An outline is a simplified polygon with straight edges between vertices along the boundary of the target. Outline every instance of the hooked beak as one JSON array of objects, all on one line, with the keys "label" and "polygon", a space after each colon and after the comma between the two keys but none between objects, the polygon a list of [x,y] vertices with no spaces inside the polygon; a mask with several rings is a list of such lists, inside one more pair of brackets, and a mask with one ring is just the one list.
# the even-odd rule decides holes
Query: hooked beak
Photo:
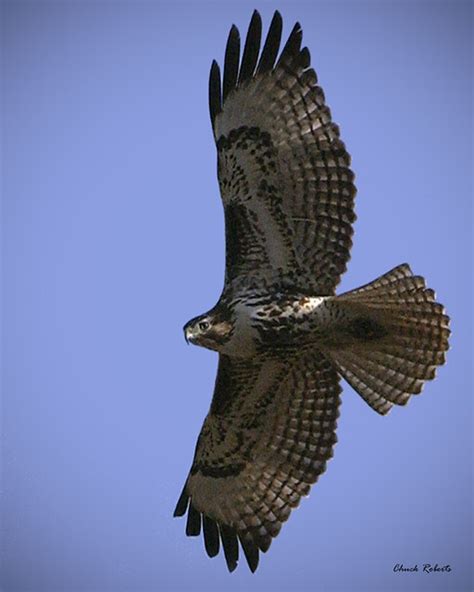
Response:
[{"label": "hooked beak", "polygon": [[190,331],[190,327],[185,326],[183,330],[184,330],[184,334],[185,340],[188,345],[193,342],[193,335],[191,329]]}]

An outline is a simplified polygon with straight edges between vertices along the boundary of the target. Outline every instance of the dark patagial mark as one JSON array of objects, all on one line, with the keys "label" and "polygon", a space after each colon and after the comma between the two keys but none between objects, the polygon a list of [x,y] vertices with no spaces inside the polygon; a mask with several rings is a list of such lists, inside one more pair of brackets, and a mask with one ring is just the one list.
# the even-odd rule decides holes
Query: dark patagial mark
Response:
[{"label": "dark patagial mark", "polygon": [[193,475],[199,472],[206,477],[216,478],[220,478],[235,477],[240,474],[245,467],[245,463],[238,463],[228,464],[224,466],[220,465],[216,466],[206,463],[199,463],[195,462],[191,470],[191,474]]}]

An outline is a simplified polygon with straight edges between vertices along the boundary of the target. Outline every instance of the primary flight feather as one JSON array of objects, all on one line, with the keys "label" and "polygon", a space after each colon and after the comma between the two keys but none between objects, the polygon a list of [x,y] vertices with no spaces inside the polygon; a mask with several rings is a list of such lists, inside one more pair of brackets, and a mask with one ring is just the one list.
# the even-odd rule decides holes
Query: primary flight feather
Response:
[{"label": "primary flight feather", "polygon": [[261,17],[256,10],[251,19],[241,58],[239,31],[232,26],[225,51],[223,77],[216,62],[212,64],[209,83],[210,116],[217,148],[219,182],[225,213],[226,235],[226,266],[224,291],[214,309],[189,321],[184,328],[186,340],[219,352],[219,364],[212,403],[198,439],[193,464],[175,510],[176,517],[187,513],[186,534],[196,536],[203,532],[205,549],[211,558],[222,548],[229,571],[235,570],[242,551],[252,572],[258,567],[259,551],[266,551],[288,517],[324,471],[334,449],[341,391],[340,376],[344,377],[372,408],[383,415],[421,391],[424,381],[434,378],[436,367],[444,363],[444,352],[448,349],[449,319],[422,277],[413,275],[408,265],[403,264],[361,288],[336,296],[335,289],[350,257],[353,230],[355,186],[349,157],[311,66],[308,48],[301,49],[302,29],[297,22],[280,53],[282,18],[276,11],[261,50]]}]

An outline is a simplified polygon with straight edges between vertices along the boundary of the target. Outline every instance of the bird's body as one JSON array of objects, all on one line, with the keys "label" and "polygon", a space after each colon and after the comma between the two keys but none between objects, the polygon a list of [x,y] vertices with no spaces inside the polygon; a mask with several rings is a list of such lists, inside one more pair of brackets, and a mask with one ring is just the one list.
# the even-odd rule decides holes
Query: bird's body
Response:
[{"label": "bird's body", "polygon": [[301,49],[302,29],[296,24],[278,58],[283,21],[276,11],[263,48],[260,52],[261,18],[254,11],[241,58],[239,32],[232,26],[227,44],[223,79],[216,62],[212,64],[209,89],[210,111],[218,157],[218,175],[226,221],[226,273],[224,291],[215,307],[185,324],[185,339],[219,353],[219,367],[211,406],[198,440],[192,466],[174,513],[187,516],[186,534],[194,536],[203,531],[207,555],[214,557],[222,544],[229,571],[237,567],[240,546],[252,571],[258,567],[259,551],[265,552],[292,511],[325,469],[332,456],[340,401],[341,375],[377,413],[385,415],[394,405],[405,405],[412,395],[420,392],[426,380],[433,379],[448,347],[449,319],[422,277],[413,275],[408,265],[402,264],[367,285],[338,296],[335,290],[349,258],[353,232],[355,185],[349,157],[319,86],[306,48]]},{"label": "bird's body", "polygon": [[[212,344],[204,339],[204,346],[227,355],[245,358],[263,354],[277,356],[311,349],[318,351],[334,342],[339,346],[351,343],[363,342],[370,338],[363,332],[357,335],[357,323],[362,323],[365,317],[362,311],[353,306],[345,306],[337,297],[308,295],[297,291],[292,293],[278,292],[273,293],[243,290],[237,297],[230,301],[223,297],[214,308],[199,319],[212,320],[216,312],[219,319],[218,327]],[[201,345],[199,335],[191,332],[187,337],[192,342]],[[228,330],[220,330],[224,325]]]}]

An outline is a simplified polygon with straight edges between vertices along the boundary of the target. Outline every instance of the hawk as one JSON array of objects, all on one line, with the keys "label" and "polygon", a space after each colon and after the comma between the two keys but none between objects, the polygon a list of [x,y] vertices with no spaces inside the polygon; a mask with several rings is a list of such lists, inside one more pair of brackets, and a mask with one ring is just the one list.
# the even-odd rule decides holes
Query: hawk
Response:
[{"label": "hawk", "polygon": [[197,442],[193,463],[175,510],[175,517],[187,514],[186,535],[196,536],[203,532],[205,549],[212,558],[222,547],[229,572],[236,568],[241,549],[252,572],[257,569],[260,551],[266,552],[289,516],[324,471],[335,446],[342,376],[378,414],[387,414],[394,405],[405,405],[435,374],[436,367],[444,363],[449,334],[449,318],[421,276],[413,275],[407,263],[399,266],[365,286],[337,296],[334,292],[349,259],[353,233],[355,185],[349,157],[311,66],[309,50],[301,47],[303,30],[297,22],[279,54],[283,18],[275,11],[261,52],[261,19],[258,11],[253,12],[241,58],[239,29],[232,25],[227,43],[222,79],[217,62],[212,63],[209,85],[210,116],[217,148],[219,185],[225,212],[226,242],[225,286],[218,302],[212,309],[188,322],[183,329],[187,341],[219,352],[218,370],[212,402]]}]

